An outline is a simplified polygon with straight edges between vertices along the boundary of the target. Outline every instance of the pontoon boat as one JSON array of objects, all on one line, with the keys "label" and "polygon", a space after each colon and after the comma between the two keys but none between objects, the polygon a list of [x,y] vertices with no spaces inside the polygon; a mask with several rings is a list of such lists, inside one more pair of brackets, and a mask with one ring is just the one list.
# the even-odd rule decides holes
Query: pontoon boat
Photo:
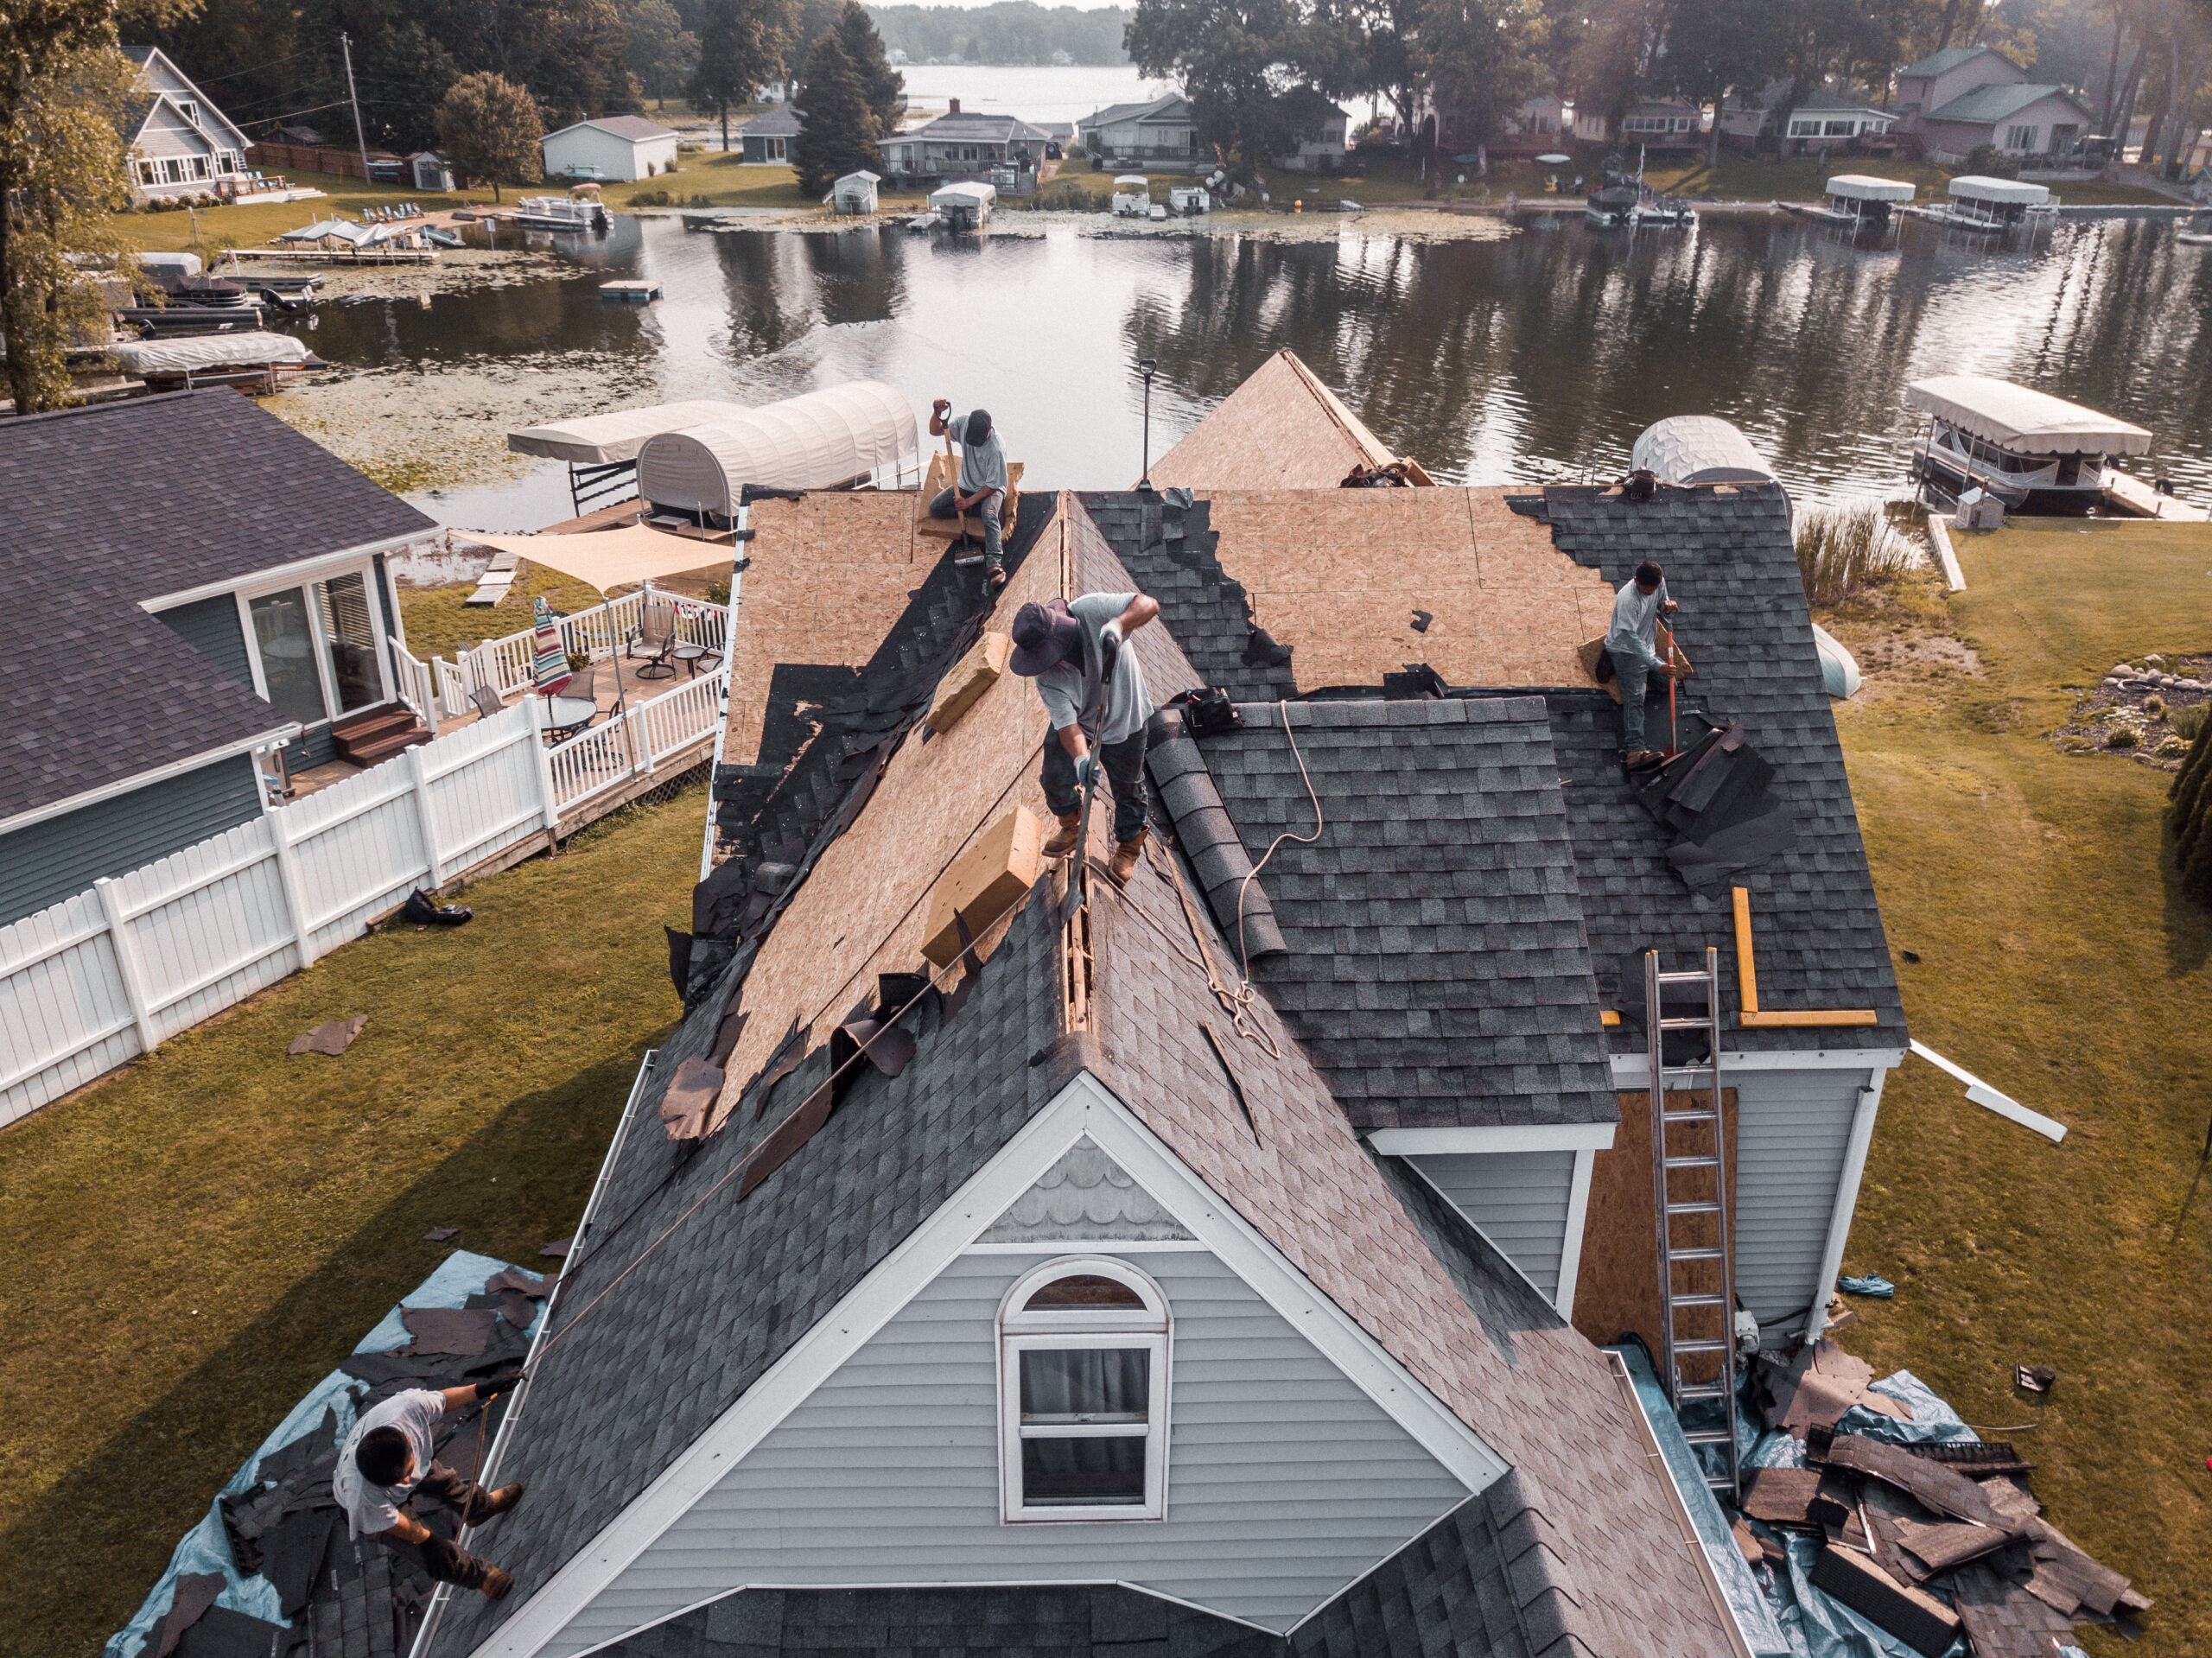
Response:
[{"label": "pontoon boat", "polygon": [[1910,383],[1904,392],[1907,406],[1930,417],[1928,429],[1915,441],[1914,474],[1953,498],[1977,486],[2015,511],[2083,512],[2103,503],[2107,456],[2144,454],[2150,448],[2152,435],[2146,429],[2044,392],[1991,378],[1962,375],[1941,377]]}]

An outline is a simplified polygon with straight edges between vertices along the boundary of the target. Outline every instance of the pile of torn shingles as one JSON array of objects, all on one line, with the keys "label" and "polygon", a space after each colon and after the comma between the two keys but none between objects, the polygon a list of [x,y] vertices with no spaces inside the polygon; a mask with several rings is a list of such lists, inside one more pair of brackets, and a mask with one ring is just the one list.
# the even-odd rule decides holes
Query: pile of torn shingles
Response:
[{"label": "pile of torn shingles", "polygon": [[[180,1574],[168,1612],[154,1623],[138,1653],[144,1658],[284,1658],[297,1652],[318,1658],[402,1658],[410,1650],[434,1585],[412,1556],[387,1549],[371,1537],[352,1538],[332,1489],[342,1433],[339,1411],[327,1407],[317,1427],[259,1458],[244,1490],[227,1491],[217,1500],[224,1535],[240,1579],[264,1578],[284,1624],[214,1604],[226,1580],[214,1572]],[[454,1387],[520,1365],[529,1348],[527,1332],[552,1283],[509,1267],[493,1275],[463,1308],[403,1308],[400,1314],[411,1338],[395,1350],[352,1354],[341,1364],[355,1414],[406,1388]],[[474,1477],[497,1426],[505,1398],[449,1412],[439,1429],[437,1459],[467,1477]],[[416,1517],[443,1536],[454,1534],[454,1516],[427,1502],[414,1509]]]},{"label": "pile of torn shingles", "polygon": [[1780,1532],[1808,1534],[1821,1543],[1810,1583],[1928,1658],[1949,1651],[1962,1633],[1978,1658],[2048,1658],[2071,1642],[2076,1622],[2112,1625],[2147,1610],[2152,1603],[2047,1522],[2024,1482],[2031,1469],[2009,1445],[1973,1439],[1899,1444],[1853,1431],[1840,1419],[1853,1410],[1910,1420],[1914,1413],[1869,1386],[1872,1369],[1825,1341],[1784,1361],[1763,1358],[1750,1386],[1768,1424],[1804,1439],[1806,1465],[1747,1470],[1738,1540],[1756,1544],[1771,1566],[1784,1560]]}]

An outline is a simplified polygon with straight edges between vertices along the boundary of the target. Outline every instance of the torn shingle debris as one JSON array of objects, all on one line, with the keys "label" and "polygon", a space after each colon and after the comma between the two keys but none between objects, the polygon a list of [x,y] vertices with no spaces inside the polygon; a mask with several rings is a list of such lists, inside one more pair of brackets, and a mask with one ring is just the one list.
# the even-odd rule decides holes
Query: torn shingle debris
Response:
[{"label": "torn shingle debris", "polygon": [[296,1056],[312,1051],[334,1057],[342,1056],[368,1023],[367,1016],[357,1016],[350,1019],[327,1020],[295,1039],[288,1049],[289,1053]]}]

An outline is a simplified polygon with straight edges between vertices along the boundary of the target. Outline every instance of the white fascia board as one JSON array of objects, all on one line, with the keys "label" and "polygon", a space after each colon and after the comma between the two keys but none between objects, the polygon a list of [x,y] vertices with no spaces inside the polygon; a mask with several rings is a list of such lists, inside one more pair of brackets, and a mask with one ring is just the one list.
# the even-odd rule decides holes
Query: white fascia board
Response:
[{"label": "white fascia board", "polygon": [[380,554],[397,550],[437,535],[438,526],[428,525],[416,532],[313,556],[288,564],[246,573],[194,588],[139,600],[140,607],[150,613],[248,588],[275,588],[312,579],[332,569],[340,569]]},{"label": "white fascia board", "polygon": [[275,744],[289,741],[304,729],[297,721],[283,721],[265,731],[169,764],[138,772],[105,785],[0,820],[0,834],[5,834],[84,809],[242,754],[254,752]]},{"label": "white fascia board", "polygon": [[1070,1085],[1095,1096],[1086,1121],[1089,1135],[1180,1223],[1200,1241],[1470,1490],[1478,1493],[1508,1471],[1508,1463],[1335,1301],[1316,1286],[1246,1219],[1225,1202],[1106,1088],[1086,1072]]},{"label": "white fascia board", "polygon": [[1380,1154],[1408,1158],[1466,1153],[1485,1154],[1611,1149],[1614,1142],[1618,1123],[1464,1127],[1438,1128],[1375,1130],[1364,1135],[1370,1146]]},{"label": "white fascia board", "polygon": [[[1826,1070],[1866,1072],[1897,1069],[1907,1051],[1901,1047],[1799,1051],[1723,1051],[1720,1061],[1725,1087],[1726,1073],[1749,1071],[1797,1071]],[[1649,1088],[1649,1058],[1643,1054],[1616,1055],[1611,1058],[1614,1085],[1620,1090]]]}]

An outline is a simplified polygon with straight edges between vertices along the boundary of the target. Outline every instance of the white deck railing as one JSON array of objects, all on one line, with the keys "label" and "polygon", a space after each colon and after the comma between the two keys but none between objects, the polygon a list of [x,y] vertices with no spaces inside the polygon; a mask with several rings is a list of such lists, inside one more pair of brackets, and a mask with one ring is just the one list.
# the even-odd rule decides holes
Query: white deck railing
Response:
[{"label": "white deck railing", "polygon": [[[397,670],[396,688],[400,700],[423,721],[435,739],[439,731],[442,702],[438,694],[438,679],[431,666],[414,657],[396,638],[390,641]],[[449,718],[456,710],[446,709]]]},{"label": "white deck railing", "polygon": [[[483,644],[463,652],[459,670],[467,682],[461,694],[464,703],[468,691],[488,683],[505,697],[533,685],[536,653],[534,626]],[[625,595],[609,604],[562,617],[557,622],[565,651],[602,661],[621,651],[638,629],[645,590]],[[725,607],[655,590],[652,596],[676,606],[678,636],[682,640],[704,647],[710,657],[721,655],[728,613]]]}]

